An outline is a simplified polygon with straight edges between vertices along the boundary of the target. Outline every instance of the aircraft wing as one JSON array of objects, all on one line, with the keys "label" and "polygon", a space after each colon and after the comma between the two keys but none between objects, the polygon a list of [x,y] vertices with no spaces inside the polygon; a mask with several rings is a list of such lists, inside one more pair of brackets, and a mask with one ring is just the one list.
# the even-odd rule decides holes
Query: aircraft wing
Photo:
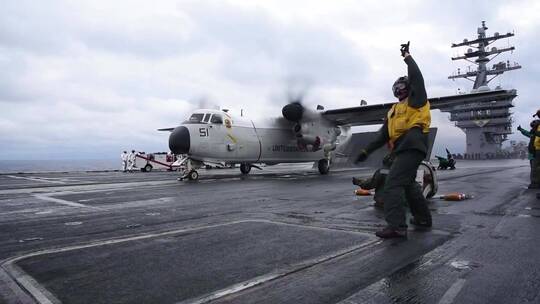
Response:
[{"label": "aircraft wing", "polygon": [[[322,116],[328,120],[338,125],[347,125],[354,126],[367,125],[382,124],[388,111],[394,103],[385,103],[366,106],[362,106],[329,110],[322,112]],[[501,99],[507,99],[512,96],[516,96],[516,90],[496,90],[492,91],[464,94],[432,98],[429,98],[431,109],[438,109],[443,110],[446,108],[473,103],[478,103],[489,102]]]},{"label": "aircraft wing", "polygon": [[176,128],[159,128],[161,129],[157,129],[157,131],[167,131],[171,132]]}]

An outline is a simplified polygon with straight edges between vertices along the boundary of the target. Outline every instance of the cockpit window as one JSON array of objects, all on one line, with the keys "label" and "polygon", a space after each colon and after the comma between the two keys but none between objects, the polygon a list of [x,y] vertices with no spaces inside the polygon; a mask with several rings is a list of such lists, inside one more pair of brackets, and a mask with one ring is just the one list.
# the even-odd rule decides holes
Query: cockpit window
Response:
[{"label": "cockpit window", "polygon": [[214,114],[211,119],[210,122],[216,124],[223,124],[223,120],[221,115],[217,114]]},{"label": "cockpit window", "polygon": [[193,123],[201,122],[203,120],[204,114],[199,114],[195,113],[197,114],[192,114],[192,115],[189,119],[190,122],[195,122]]},{"label": "cockpit window", "polygon": [[191,124],[204,123],[203,120],[205,114],[201,113],[193,113],[188,120],[183,122],[185,124]]},{"label": "cockpit window", "polygon": [[209,113],[205,114],[205,115],[202,121],[207,123],[209,121],[211,114],[207,114]]}]

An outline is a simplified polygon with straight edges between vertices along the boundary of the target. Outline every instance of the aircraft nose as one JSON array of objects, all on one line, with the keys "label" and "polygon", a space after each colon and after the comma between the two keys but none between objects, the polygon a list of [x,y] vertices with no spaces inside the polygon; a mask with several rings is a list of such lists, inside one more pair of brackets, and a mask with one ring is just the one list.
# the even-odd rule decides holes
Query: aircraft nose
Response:
[{"label": "aircraft nose", "polygon": [[189,153],[190,147],[190,134],[188,128],[184,126],[179,126],[174,129],[170,135],[169,140],[169,147],[172,153],[177,154],[185,154]]}]

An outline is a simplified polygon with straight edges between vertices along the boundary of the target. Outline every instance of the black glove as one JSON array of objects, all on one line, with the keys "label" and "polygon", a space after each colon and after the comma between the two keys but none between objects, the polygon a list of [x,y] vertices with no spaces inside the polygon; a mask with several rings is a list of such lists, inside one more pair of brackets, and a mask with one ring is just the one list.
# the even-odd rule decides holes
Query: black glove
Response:
[{"label": "black glove", "polygon": [[368,157],[368,153],[367,152],[365,149],[362,149],[356,159],[355,162],[356,163],[365,161]]},{"label": "black glove", "polygon": [[518,131],[521,131],[522,129],[523,128],[519,125],[517,128]]},{"label": "black glove", "polygon": [[410,41],[409,41],[405,44],[401,44],[401,48],[400,49],[402,58],[403,57],[405,57],[405,54],[408,53],[409,53],[409,49]]}]

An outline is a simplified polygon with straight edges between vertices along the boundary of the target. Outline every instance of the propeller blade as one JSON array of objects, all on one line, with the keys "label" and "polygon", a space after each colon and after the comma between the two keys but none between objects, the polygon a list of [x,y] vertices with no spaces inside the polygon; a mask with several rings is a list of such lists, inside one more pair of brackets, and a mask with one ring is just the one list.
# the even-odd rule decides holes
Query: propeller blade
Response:
[{"label": "propeller blade", "polygon": [[283,117],[290,121],[295,122],[297,122],[301,120],[303,116],[304,112],[304,108],[301,103],[297,102],[293,102],[286,105],[282,108],[282,113]]}]

